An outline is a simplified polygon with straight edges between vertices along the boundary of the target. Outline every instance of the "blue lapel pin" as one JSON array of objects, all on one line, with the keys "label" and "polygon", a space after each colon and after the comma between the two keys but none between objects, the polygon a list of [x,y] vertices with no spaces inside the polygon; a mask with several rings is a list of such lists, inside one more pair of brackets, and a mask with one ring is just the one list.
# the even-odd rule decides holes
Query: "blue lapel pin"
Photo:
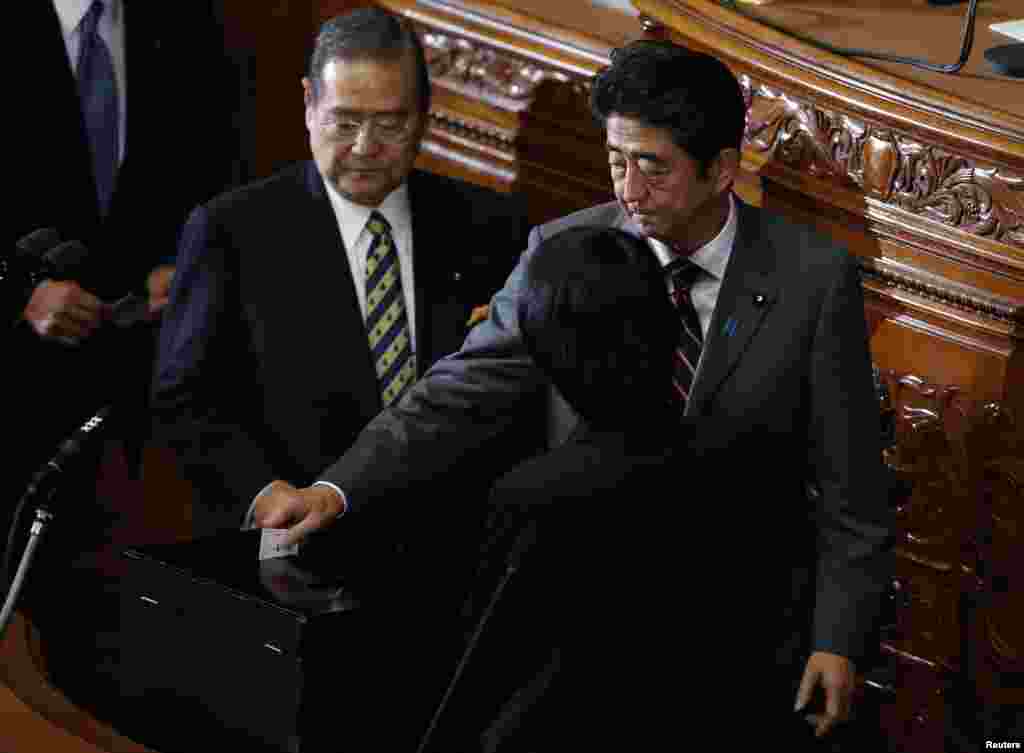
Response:
[{"label": "blue lapel pin", "polygon": [[725,324],[722,331],[724,335],[731,337],[735,332],[737,327],[737,322],[734,318],[730,317]]}]

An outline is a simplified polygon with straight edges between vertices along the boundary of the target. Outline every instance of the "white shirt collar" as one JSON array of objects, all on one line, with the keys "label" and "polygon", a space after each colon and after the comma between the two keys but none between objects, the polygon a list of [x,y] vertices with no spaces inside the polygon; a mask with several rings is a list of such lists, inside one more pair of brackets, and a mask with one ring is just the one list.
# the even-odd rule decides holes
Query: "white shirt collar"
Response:
[{"label": "white shirt collar", "polygon": [[[328,195],[337,218],[346,250],[354,248],[358,239],[374,209],[355,203],[341,195],[330,182],[324,180]],[[400,186],[393,190],[376,209],[385,217],[394,230],[409,223],[410,214],[407,182],[403,182]]]},{"label": "white shirt collar", "polygon": [[[738,224],[738,214],[734,197],[730,194],[730,208],[726,222],[717,235],[710,241],[696,250],[689,258],[695,264],[708,274],[719,280],[723,279],[735,240]],[[676,256],[667,245],[650,237],[649,242],[655,254],[663,266],[667,266]]]},{"label": "white shirt collar", "polygon": [[[78,27],[92,3],[92,0],[53,0],[54,5],[65,37],[69,35]],[[105,5],[104,14],[110,14],[111,19],[117,19],[121,11],[121,0],[104,0]]]}]

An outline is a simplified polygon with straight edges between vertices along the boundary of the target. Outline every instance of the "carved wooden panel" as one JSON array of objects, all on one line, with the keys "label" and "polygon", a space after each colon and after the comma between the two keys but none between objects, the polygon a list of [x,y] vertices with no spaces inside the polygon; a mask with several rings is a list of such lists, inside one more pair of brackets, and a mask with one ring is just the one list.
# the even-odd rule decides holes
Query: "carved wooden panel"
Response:
[{"label": "carved wooden panel", "polygon": [[588,102],[590,77],[606,60],[610,45],[598,37],[542,25],[537,17],[496,7],[491,13],[484,3],[465,0],[430,0],[426,2],[384,0],[380,4],[409,18],[424,45],[431,73],[433,96],[429,130],[421,151],[420,167],[508,191],[516,190],[525,194],[531,221],[539,223],[612,197],[604,149],[603,134],[589,116]]},{"label": "carved wooden panel", "polygon": [[989,707],[1016,708],[1021,723],[1014,734],[1024,735],[1024,607],[1021,596],[1024,591],[1024,445],[1024,432],[1012,414],[996,403],[984,406],[969,438],[978,460],[978,468],[983,494],[979,508],[979,569],[982,587],[968,614],[969,664],[979,699]]},{"label": "carved wooden panel", "polygon": [[[1024,545],[1024,434],[1006,406],[972,397],[960,387],[930,382],[912,374],[883,370],[878,374],[884,412],[892,418],[891,439],[885,453],[886,464],[909,493],[893,497],[899,528],[894,569],[881,639],[884,664],[874,674],[892,685],[894,697],[885,701],[879,716],[893,745],[912,737],[979,739],[1007,734],[1003,712],[1016,706],[1024,714],[1024,582]],[[946,746],[929,749],[918,739],[909,750],[946,750]]]},{"label": "carved wooden panel", "polygon": [[[945,750],[945,729],[948,721],[952,679],[949,674],[938,672],[930,665],[899,656],[894,656],[890,660],[884,680],[891,692],[878,692],[869,694],[877,706],[877,718],[886,735],[886,752],[923,751],[938,753]],[[882,753],[873,749],[863,753]]]},{"label": "carved wooden panel", "polygon": [[766,85],[745,74],[739,77],[749,103],[747,148],[762,153],[796,171],[861,189],[864,195],[923,219],[1024,250],[1024,174],[956,154],[938,144],[929,144],[914,135],[875,125],[862,119],[797,99],[781,90]]}]

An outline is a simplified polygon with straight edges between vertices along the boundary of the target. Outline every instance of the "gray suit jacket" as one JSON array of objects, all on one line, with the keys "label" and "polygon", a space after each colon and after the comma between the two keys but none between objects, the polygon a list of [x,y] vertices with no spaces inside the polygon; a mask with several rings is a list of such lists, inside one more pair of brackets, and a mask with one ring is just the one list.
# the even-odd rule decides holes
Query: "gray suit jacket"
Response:
[{"label": "gray suit jacket", "polygon": [[[801,635],[805,616],[813,612],[813,631],[801,641],[800,651],[823,650],[858,659],[868,652],[886,581],[886,553],[891,533],[881,455],[878,408],[874,398],[862,295],[856,262],[827,238],[783,218],[739,203],[738,234],[715,309],[688,413],[741,419],[772,438],[765,450],[779,458],[778,475],[764,479],[762,499],[726,501],[736,507],[736,525],[743,525],[743,507],[769,504],[779,508],[779,527],[764,534],[775,539],[793,574],[792,599],[775,615]],[[525,256],[492,300],[489,319],[471,331],[461,350],[437,363],[395,409],[382,413],[367,426],[350,450],[321,476],[345,490],[353,510],[429,479],[438,471],[481,460],[505,430],[531,414],[530,400],[542,400],[551,388],[524,350],[516,318],[516,299],[524,286],[525,260],[543,239],[573,225],[602,224],[638,233],[615,202],[587,209],[533,229]],[[566,437],[577,420],[558,397],[549,404],[549,437],[554,445]],[[703,490],[687,499],[689,503],[723,504],[714,497],[714,479],[701,479]],[[708,551],[709,562],[742,557],[744,553]],[[736,472],[744,472],[743,457],[736,457]],[[720,531],[724,547],[730,532]],[[774,563],[752,562],[751,568]]]}]

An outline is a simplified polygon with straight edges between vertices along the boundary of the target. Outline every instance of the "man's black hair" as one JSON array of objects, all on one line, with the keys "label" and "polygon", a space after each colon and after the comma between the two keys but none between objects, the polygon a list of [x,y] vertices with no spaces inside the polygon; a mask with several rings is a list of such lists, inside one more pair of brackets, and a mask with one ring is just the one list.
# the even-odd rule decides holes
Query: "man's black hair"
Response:
[{"label": "man's black hair", "polygon": [[519,324],[527,351],[575,410],[593,426],[630,427],[652,410],[665,411],[671,392],[672,358],[680,333],[679,319],[669,298],[662,268],[645,242],[622,231],[613,228],[584,226],[568,229],[543,241],[527,262],[525,290],[518,303]]},{"label": "man's black hair", "polygon": [[430,109],[431,90],[428,69],[423,48],[417,36],[406,21],[380,8],[371,7],[358,9],[346,14],[334,17],[323,24],[317,36],[307,75],[312,84],[314,99],[318,99],[322,91],[322,73],[327,63],[334,60],[346,61],[361,60],[401,60],[407,54],[412,56],[415,70],[418,110],[425,115]]},{"label": "man's black hair", "polygon": [[590,102],[593,115],[603,127],[613,114],[638,120],[648,125],[664,129],[670,134],[673,142],[698,163],[699,177],[706,177],[710,164],[723,149],[740,149],[745,126],[746,106],[738,81],[724,64],[712,56],[692,51],[667,41],[639,40],[613,51],[610,65],[597,74],[593,83]]}]

